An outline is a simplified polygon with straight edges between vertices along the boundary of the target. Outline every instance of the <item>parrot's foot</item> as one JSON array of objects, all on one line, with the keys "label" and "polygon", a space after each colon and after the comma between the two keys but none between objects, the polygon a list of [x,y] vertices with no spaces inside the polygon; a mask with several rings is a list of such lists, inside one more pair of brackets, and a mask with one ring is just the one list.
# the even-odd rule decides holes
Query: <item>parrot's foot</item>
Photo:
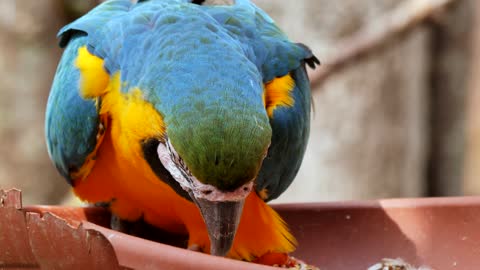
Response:
[{"label": "parrot's foot", "polygon": [[132,226],[132,222],[131,222],[124,220],[113,214],[111,216],[110,223],[110,228],[116,231],[128,234],[131,234]]},{"label": "parrot's foot", "polygon": [[314,266],[306,264],[306,263],[300,260],[288,255],[287,253],[275,253],[271,252],[263,255],[252,262],[265,265],[273,266],[290,269],[301,270],[321,270]]},{"label": "parrot's foot", "polygon": [[203,250],[200,246],[196,244],[193,244],[188,246],[188,250],[199,252],[203,252]]}]

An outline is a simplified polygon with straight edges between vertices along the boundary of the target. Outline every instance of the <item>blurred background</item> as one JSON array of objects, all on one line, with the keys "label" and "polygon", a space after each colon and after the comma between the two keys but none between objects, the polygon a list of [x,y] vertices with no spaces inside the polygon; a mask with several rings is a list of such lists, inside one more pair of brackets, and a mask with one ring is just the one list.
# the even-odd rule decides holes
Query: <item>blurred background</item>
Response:
[{"label": "blurred background", "polygon": [[[369,41],[369,36],[383,31],[389,24],[413,16],[411,23],[401,31],[396,31],[360,56],[346,60],[343,66],[323,77],[311,74],[316,86],[312,90],[315,105],[310,140],[302,167],[294,183],[278,201],[321,201],[402,197],[480,195],[480,50],[480,23],[476,20],[480,11],[480,2],[472,0],[345,0],[341,1],[321,0],[281,1],[257,0],[253,1],[268,12],[292,40],[308,44],[323,64],[315,71],[320,73],[342,57],[342,53],[351,51]],[[80,16],[96,5],[99,0],[1,0],[0,5],[0,143],[0,188],[20,188],[23,192],[24,204],[47,204],[74,203],[67,184],[58,174],[49,160],[44,140],[44,111],[52,79],[62,50],[57,46],[56,33],[60,27]],[[420,20],[414,15],[422,8],[449,2],[440,11],[430,12]]]}]

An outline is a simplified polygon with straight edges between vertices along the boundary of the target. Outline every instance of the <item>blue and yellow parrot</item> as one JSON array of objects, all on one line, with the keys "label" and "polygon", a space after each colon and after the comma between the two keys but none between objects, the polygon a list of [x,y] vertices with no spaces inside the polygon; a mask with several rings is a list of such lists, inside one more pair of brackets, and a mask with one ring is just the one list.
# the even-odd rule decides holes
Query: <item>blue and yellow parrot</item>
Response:
[{"label": "blue and yellow parrot", "polygon": [[189,233],[188,246],[211,254],[250,261],[272,253],[287,254],[294,250],[296,243],[283,221],[265,202],[279,196],[292,182],[301,164],[309,134],[310,106],[311,95],[305,64],[314,67],[319,62],[305,45],[290,42],[269,16],[247,0],[224,1],[166,0],[146,0],[133,3],[129,0],[111,0],[100,5],[81,18],[62,28],[59,33],[60,46],[65,48],[54,79],[46,110],[46,135],[49,154],[60,173],[66,178],[79,198],[91,203],[106,202],[114,216],[126,221],[142,220],[154,226],[173,233]]}]

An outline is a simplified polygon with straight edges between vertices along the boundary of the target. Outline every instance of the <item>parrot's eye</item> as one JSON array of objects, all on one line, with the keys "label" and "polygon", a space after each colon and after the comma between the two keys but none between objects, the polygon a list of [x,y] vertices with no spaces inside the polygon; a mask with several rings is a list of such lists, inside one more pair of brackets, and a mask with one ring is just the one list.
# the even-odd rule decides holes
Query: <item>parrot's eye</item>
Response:
[{"label": "parrot's eye", "polygon": [[167,137],[165,145],[168,150],[168,152],[172,161],[176,164],[177,164],[183,176],[187,179],[189,179],[192,175],[192,174],[188,168],[183,160],[174,149],[170,142],[170,141]]},{"label": "parrot's eye", "polygon": [[192,174],[184,162],[179,156],[176,160],[177,164],[179,164],[183,174],[187,179],[192,176]]}]

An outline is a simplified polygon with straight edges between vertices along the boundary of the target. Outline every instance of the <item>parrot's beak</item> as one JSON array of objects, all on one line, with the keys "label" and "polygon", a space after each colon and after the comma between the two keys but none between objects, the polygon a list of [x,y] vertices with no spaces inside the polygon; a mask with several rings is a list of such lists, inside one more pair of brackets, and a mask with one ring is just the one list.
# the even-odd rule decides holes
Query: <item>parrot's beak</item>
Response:
[{"label": "parrot's beak", "polygon": [[241,216],[245,199],[243,199],[236,201],[211,201],[206,199],[191,197],[200,210],[208,231],[211,246],[210,251],[211,255],[222,256],[226,256],[232,246]]}]

